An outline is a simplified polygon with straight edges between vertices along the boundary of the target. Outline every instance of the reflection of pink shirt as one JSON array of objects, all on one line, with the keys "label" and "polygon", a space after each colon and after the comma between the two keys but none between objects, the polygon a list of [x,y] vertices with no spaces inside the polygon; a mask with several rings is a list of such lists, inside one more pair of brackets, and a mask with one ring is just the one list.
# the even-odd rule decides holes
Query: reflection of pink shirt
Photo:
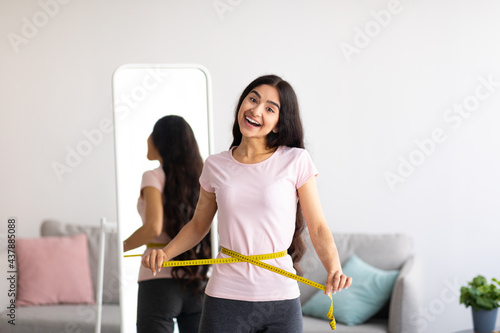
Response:
[{"label": "reflection of pink shirt", "polygon": [[[298,200],[297,189],[318,173],[307,151],[299,148],[279,147],[273,155],[264,161],[254,164],[243,164],[233,158],[232,150],[213,155],[206,160],[200,180],[201,186],[208,192],[215,193],[218,207],[218,229],[220,245],[245,255],[253,255],[271,253],[287,250],[291,243],[295,227],[296,207]],[[266,301],[292,299],[299,296],[299,289],[296,281],[248,263],[214,264],[213,272],[206,289],[207,296],[248,301]],[[292,258],[288,255],[281,258],[263,261],[294,273]],[[229,257],[220,253],[218,257]]]},{"label": "reflection of pink shirt", "polygon": [[[138,200],[137,207],[139,214],[144,225],[146,216],[146,210],[145,201],[142,195],[142,189],[146,187],[152,187],[158,189],[162,193],[163,193],[165,181],[165,174],[161,166],[156,169],[144,172],[141,185],[141,194]],[[172,267],[163,267],[161,271],[154,278],[150,269],[146,268],[141,263],[138,281],[141,281],[159,278],[172,278],[171,273]],[[163,229],[162,233],[157,237],[150,241],[150,243],[166,243],[171,240]],[[149,253],[153,249],[146,249],[145,254]]]}]

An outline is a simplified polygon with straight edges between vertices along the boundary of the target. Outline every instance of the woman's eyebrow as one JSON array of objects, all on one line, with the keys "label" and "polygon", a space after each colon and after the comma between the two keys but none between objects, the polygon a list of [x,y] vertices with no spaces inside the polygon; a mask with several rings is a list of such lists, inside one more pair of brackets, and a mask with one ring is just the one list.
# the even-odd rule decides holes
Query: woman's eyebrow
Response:
[{"label": "woman's eyebrow", "polygon": [[253,90],[250,92],[255,94],[260,98],[261,98],[260,94],[255,90]]},{"label": "woman's eyebrow", "polygon": [[268,100],[267,102],[272,104],[276,106],[278,109],[279,111],[280,107],[277,103],[276,103],[272,101]]},{"label": "woman's eyebrow", "polygon": [[[270,100],[267,101],[267,102],[272,104],[276,106],[279,110],[280,108],[279,104],[277,104],[277,103]],[[255,90],[253,90],[249,93],[253,93],[255,94],[260,98],[261,98],[260,94]]]}]

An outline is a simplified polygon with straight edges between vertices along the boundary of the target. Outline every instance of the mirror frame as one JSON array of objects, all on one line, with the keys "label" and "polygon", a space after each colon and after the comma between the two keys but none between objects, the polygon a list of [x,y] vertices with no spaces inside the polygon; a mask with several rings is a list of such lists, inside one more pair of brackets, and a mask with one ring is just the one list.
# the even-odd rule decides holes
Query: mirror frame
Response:
[{"label": "mirror frame", "polygon": [[[124,235],[121,235],[121,230],[120,225],[121,219],[119,206],[120,200],[120,185],[118,179],[118,167],[117,140],[117,134],[116,127],[118,114],[116,108],[116,102],[117,98],[115,88],[115,79],[116,75],[120,70],[127,69],[139,69],[144,70],[153,68],[156,69],[191,69],[200,70],[204,75],[206,82],[206,96],[207,106],[208,156],[214,154],[213,125],[212,91],[210,74],[204,66],[197,64],[191,64],[153,63],[149,64],[145,63],[138,64],[126,64],[118,67],[113,73],[111,82],[112,94],[113,116],[114,136],[115,170],[116,200],[116,213],[118,229],[119,255],[119,260],[118,265],[120,273],[119,293],[120,295],[120,312],[121,332],[125,332],[124,323],[124,307],[122,306],[125,299],[124,284],[122,278],[124,275],[124,269],[122,264],[123,256],[123,249],[122,244]],[[218,251],[217,213],[212,221],[211,232],[211,253],[213,258],[217,257]]]}]

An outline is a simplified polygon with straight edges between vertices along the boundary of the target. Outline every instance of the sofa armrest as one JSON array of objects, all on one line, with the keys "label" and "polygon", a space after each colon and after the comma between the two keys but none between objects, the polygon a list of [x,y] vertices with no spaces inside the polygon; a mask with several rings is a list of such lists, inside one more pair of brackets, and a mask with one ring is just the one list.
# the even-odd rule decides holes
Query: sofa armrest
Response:
[{"label": "sofa armrest", "polygon": [[418,311],[418,307],[420,303],[420,297],[422,289],[421,284],[422,279],[420,263],[417,256],[412,256],[404,263],[396,282],[392,293],[389,314],[389,333],[413,333],[417,332],[417,328],[412,321],[412,319]]}]

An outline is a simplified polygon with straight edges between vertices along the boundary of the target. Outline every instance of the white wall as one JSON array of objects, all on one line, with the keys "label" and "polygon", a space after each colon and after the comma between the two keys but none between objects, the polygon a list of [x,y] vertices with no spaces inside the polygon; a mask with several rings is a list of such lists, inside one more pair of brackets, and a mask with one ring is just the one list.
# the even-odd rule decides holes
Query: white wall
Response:
[{"label": "white wall", "polygon": [[[0,153],[0,223],[5,226],[0,233],[6,233],[6,219],[12,215],[18,218],[17,236],[36,237],[41,219],[51,217],[74,223],[97,224],[100,216],[116,219],[113,136],[103,132],[103,137],[80,162],[73,160],[72,173],[62,173],[60,182],[52,166],[53,162],[65,164],[69,149],[81,149],[87,140],[83,132],[99,128],[100,122],[112,119],[111,78],[114,69],[125,63],[200,63],[209,69],[213,79],[215,151],[228,149],[234,107],[240,92],[255,76],[274,72],[291,82],[299,95],[306,132],[307,145],[320,172],[319,185],[326,215],[333,229],[340,232],[407,233],[414,237],[417,251],[424,263],[425,275],[422,284],[422,312],[415,323],[429,332],[450,332],[471,327],[470,310],[458,305],[457,288],[477,274],[500,277],[499,267],[500,133],[497,128],[500,120],[500,42],[499,3],[495,1],[377,1],[266,1],[262,0],[178,1],[72,1],[45,9],[52,14],[45,23],[41,3],[55,4],[54,0],[28,1],[0,0]],[[397,174],[400,159],[419,158],[416,141],[430,139],[435,128],[441,131],[442,140],[414,171],[391,189],[384,176],[387,171]],[[390,22],[372,34],[366,46],[355,29],[378,28],[373,12],[392,9]],[[458,124],[458,118],[442,119],[455,104],[476,102],[475,93],[482,99],[476,109]],[[356,42],[360,48],[347,59],[339,46]],[[480,85],[480,77],[496,82],[490,91]],[[14,47],[11,33],[25,37],[24,42]],[[41,27],[29,30],[26,21],[33,22],[33,15]],[[225,13],[213,5],[226,4]]]}]

